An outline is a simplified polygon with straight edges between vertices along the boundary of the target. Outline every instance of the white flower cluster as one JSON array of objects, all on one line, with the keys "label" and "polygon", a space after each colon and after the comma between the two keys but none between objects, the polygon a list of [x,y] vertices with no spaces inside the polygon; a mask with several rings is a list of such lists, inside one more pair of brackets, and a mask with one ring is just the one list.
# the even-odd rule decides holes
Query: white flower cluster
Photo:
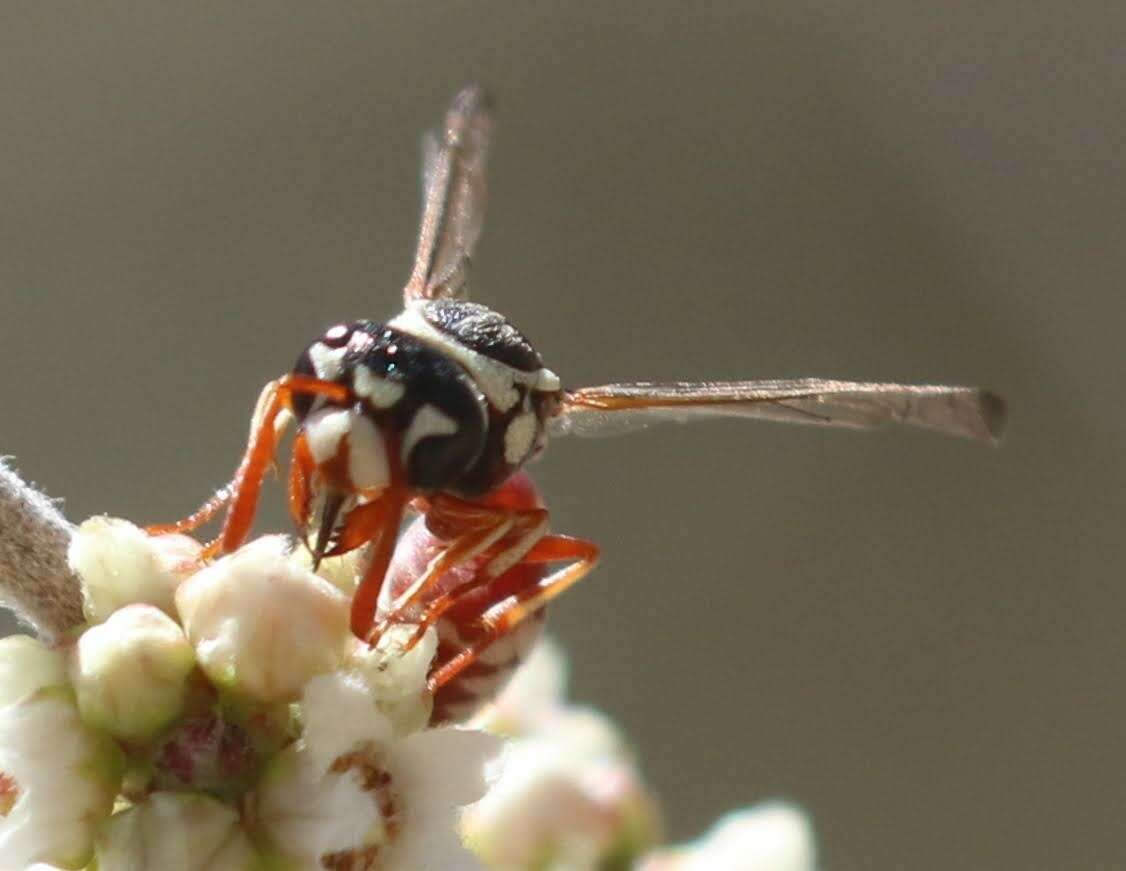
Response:
[{"label": "white flower cluster", "polygon": [[550,641],[543,641],[494,703],[485,708],[475,721],[484,728],[513,738],[493,785],[482,800],[466,810],[462,818],[463,835],[489,868],[507,871],[606,871],[631,868],[637,871],[817,871],[816,851],[811,827],[802,811],[777,801],[729,814],[702,838],[686,845],[653,849],[662,831],[659,805],[642,780],[627,744],[610,721],[596,711],[563,703],[567,669],[563,655]]},{"label": "white flower cluster", "polygon": [[658,806],[642,780],[629,749],[611,721],[596,711],[564,704],[565,659],[552,642],[542,641],[495,702],[477,717],[478,725],[514,739],[501,763],[496,782],[482,801],[465,811],[462,832],[488,867],[500,869],[592,869],[625,867],[624,863],[658,840],[661,828]]},{"label": "white flower cluster", "polygon": [[624,740],[603,714],[564,703],[565,664],[550,642],[542,642],[504,690],[468,727],[429,728],[433,700],[425,685],[438,645],[434,629],[407,651],[413,625],[386,632],[375,649],[354,639],[349,629],[349,607],[358,567],[355,556],[326,561],[315,574],[306,555],[281,536],[266,536],[217,561],[203,561],[199,544],[184,536],[150,537],[125,521],[95,518],[82,525],[73,538],[69,561],[82,582],[86,623],[55,648],[23,635],[0,640],[0,871],[87,869],[102,871],[461,871],[480,867],[507,871],[815,871],[813,836],[801,811],[776,803],[729,815],[695,844],[660,849],[661,814]]},{"label": "white flower cluster", "polygon": [[433,869],[437,871],[478,867],[456,833],[460,808],[484,795],[486,764],[499,754],[504,742],[477,729],[426,729],[432,701],[424,683],[436,646],[432,630],[411,652],[402,651],[402,636],[390,632],[375,650],[357,641],[349,631],[349,595],[339,587],[342,564],[324,568],[334,583],[312,572],[283,536],[265,537],[202,567],[199,544],[183,536],[150,537],[124,521],[96,518],[80,526],[71,545],[71,565],[82,580],[86,624],[67,643],[51,649],[26,635],[0,639],[0,871],[47,868],[117,871],[250,871],[254,869]]}]

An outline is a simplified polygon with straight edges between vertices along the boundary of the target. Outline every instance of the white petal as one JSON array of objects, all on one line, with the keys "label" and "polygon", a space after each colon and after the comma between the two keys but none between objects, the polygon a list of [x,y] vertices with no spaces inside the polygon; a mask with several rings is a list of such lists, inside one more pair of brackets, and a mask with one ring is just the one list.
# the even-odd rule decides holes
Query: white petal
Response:
[{"label": "white petal", "polygon": [[194,646],[199,663],[214,684],[257,701],[295,701],[306,682],[315,675],[336,669],[351,641],[348,599],[328,582],[306,570],[288,558],[288,541],[277,535],[256,540],[187,579],[177,591],[176,604],[187,635]]},{"label": "white petal", "polygon": [[302,718],[304,726],[303,739],[315,766],[325,772],[336,758],[361,748],[383,749],[392,740],[392,724],[376,705],[369,689],[358,674],[338,672],[313,678],[306,686],[301,701]]},{"label": "white petal", "polygon": [[65,656],[59,651],[47,648],[41,641],[26,635],[13,635],[0,640],[0,707],[16,701],[44,687],[65,685],[67,681]]},{"label": "white petal", "polygon": [[203,794],[156,792],[128,810],[115,814],[100,832],[97,847],[98,867],[113,871],[251,871],[257,866],[259,859],[233,808]]},{"label": "white petal", "polygon": [[[423,836],[409,833],[405,836],[401,833],[394,842],[387,846],[380,854],[379,871],[478,871],[484,867],[476,856],[463,845],[453,820],[449,820],[446,825],[429,827]],[[518,871],[513,869],[498,867],[498,871]]]},{"label": "white petal", "polygon": [[45,862],[67,868],[82,868],[91,858],[95,826],[109,814],[121,780],[121,754],[113,743],[88,729],[81,721],[71,695],[65,690],[49,687],[0,709],[0,854],[6,868],[22,868],[35,862]]},{"label": "white petal", "polygon": [[504,745],[503,740],[479,731],[457,728],[443,728],[412,735],[394,745],[387,759],[387,767],[392,777],[400,829],[387,854],[388,867],[399,869],[424,869],[437,871],[478,867],[476,861],[461,845],[457,831],[462,807],[477,801],[483,796],[489,784],[488,775],[493,769],[490,765],[500,754]]},{"label": "white petal", "polygon": [[77,644],[72,675],[80,712],[89,725],[126,740],[143,740],[153,736],[177,717],[183,708],[187,679],[195,665],[193,652],[181,628],[161,610],[149,605],[128,605],[113,613],[105,622],[91,627],[82,634]]},{"label": "white petal", "polygon": [[84,522],[73,535],[69,550],[70,565],[82,580],[83,608],[89,622],[99,622],[124,605],[135,603],[151,604],[171,615],[175,613],[173,599],[176,586],[196,568],[200,546],[190,538],[180,535],[151,537],[128,521],[105,517],[94,517]]},{"label": "white petal", "polygon": [[386,836],[377,793],[365,788],[364,772],[361,768],[341,766],[336,770],[325,773],[300,743],[288,748],[276,757],[256,791],[258,818],[267,839],[290,861],[298,863],[299,868],[322,869],[324,856],[382,846]]},{"label": "white petal", "polygon": [[499,757],[505,746],[503,739],[480,731],[458,727],[450,727],[424,731],[407,737],[394,745],[387,760],[388,769],[394,778],[397,791],[412,798],[421,795],[425,800],[417,804],[445,810],[470,804],[481,799],[489,785],[487,768]]}]

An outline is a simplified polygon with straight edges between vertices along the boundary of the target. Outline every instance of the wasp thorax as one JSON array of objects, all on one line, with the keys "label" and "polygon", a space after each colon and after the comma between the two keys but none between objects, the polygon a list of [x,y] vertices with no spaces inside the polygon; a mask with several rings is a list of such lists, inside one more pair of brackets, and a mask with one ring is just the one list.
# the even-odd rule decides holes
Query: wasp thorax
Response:
[{"label": "wasp thorax", "polygon": [[483,399],[465,370],[439,352],[398,329],[367,321],[332,327],[300,356],[293,372],[348,387],[347,399],[338,401],[323,396],[295,395],[294,411],[322,481],[338,489],[370,493],[396,481],[414,490],[429,491],[450,488],[478,459],[486,443],[487,416]]},{"label": "wasp thorax", "polygon": [[502,315],[483,305],[455,299],[433,299],[412,304],[390,324],[439,350],[468,373],[485,402],[488,417],[485,448],[477,461],[457,483],[457,492],[477,497],[499,486],[544,446],[546,420],[552,413],[561,394],[559,379],[544,363],[529,341]]}]

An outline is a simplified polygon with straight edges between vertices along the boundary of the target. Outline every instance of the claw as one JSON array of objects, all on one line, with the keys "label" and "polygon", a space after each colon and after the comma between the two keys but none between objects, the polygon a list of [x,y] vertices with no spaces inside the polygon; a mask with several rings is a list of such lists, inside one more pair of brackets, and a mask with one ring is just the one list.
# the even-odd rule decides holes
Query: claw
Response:
[{"label": "claw", "polygon": [[323,498],[320,520],[315,543],[311,551],[313,559],[313,572],[318,569],[321,561],[328,552],[337,527],[337,522],[342,508],[347,500],[347,496],[343,492],[336,490],[328,490]]}]

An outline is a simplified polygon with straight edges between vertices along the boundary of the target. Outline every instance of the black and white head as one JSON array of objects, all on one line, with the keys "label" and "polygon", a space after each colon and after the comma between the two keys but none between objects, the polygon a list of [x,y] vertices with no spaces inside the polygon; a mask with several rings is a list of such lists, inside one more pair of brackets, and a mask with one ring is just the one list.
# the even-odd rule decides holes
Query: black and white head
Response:
[{"label": "black and white head", "polygon": [[444,491],[471,498],[497,487],[543,447],[548,419],[558,402],[560,384],[522,335],[497,314],[481,306],[454,300],[438,300],[414,306],[386,324],[363,321],[333,327],[301,354],[293,372],[344,386],[349,393],[347,402],[298,395],[294,400],[294,411],[322,482],[334,488],[370,496],[393,483],[419,494]]}]

